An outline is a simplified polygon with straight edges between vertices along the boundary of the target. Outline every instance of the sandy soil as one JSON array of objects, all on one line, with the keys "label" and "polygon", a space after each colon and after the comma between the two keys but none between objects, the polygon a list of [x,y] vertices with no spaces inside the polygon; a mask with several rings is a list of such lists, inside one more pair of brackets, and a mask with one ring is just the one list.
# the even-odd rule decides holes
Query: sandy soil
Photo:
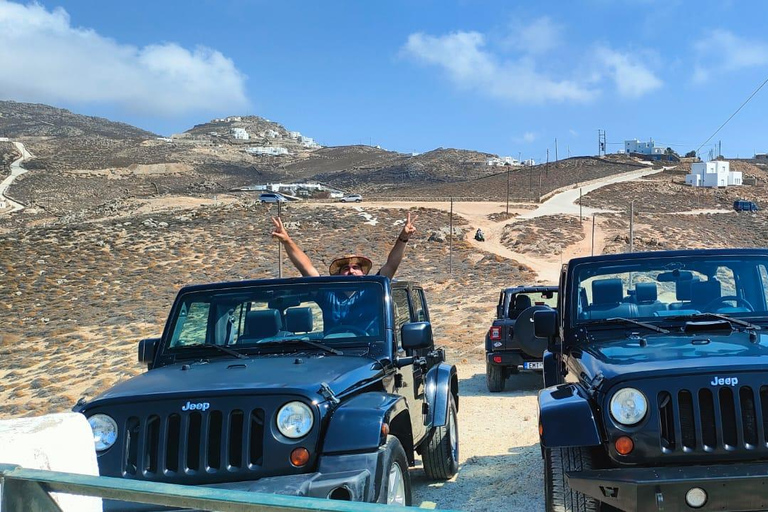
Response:
[{"label": "sandy soil", "polygon": [[[133,203],[133,220],[118,215],[76,226],[25,231],[0,240],[0,292],[12,300],[0,312],[5,328],[0,335],[0,380],[0,418],[68,410],[79,396],[98,393],[121,379],[144,371],[135,361],[135,340],[157,334],[176,289],[186,283],[275,276],[269,217],[277,212],[275,206],[245,204],[241,197],[223,195],[205,200],[182,197]],[[419,279],[427,288],[437,343],[447,347],[449,360],[457,365],[460,378],[459,430],[460,438],[460,472],[448,482],[437,483],[427,480],[420,466],[412,469],[414,504],[426,508],[478,511],[543,510],[542,460],[538,443],[536,394],[542,382],[539,374],[512,376],[505,392],[489,394],[485,382],[483,335],[490,323],[499,287],[525,282],[555,283],[561,263],[572,257],[591,254],[593,241],[592,217],[579,224],[571,222],[568,237],[544,233],[551,227],[546,221],[518,219],[520,214],[533,210],[530,204],[512,204],[507,218],[504,202],[454,202],[454,223],[464,234],[453,242],[455,274],[446,275],[447,244],[429,243],[429,232],[447,228],[450,202],[391,202],[365,202],[359,205],[310,203],[287,207],[283,217],[291,223],[292,232],[317,263],[345,248],[367,247],[372,254],[386,254],[406,210],[420,214],[417,236],[413,239],[398,276]],[[538,254],[528,250],[512,251],[500,241],[505,227],[519,222],[536,222],[537,236],[573,240],[557,254]],[[594,228],[594,250],[598,255],[610,244],[615,247],[625,226],[616,216],[597,216]],[[472,236],[478,227],[486,233],[486,242],[476,242]],[[652,223],[638,223],[638,231],[652,228]],[[360,215],[372,220],[360,224]]]}]

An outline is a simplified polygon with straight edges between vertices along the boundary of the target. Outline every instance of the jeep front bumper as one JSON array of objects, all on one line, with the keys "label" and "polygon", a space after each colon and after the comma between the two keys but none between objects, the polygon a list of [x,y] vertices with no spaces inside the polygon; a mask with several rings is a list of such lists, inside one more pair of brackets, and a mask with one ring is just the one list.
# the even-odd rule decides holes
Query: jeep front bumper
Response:
[{"label": "jeep front bumper", "polygon": [[[276,494],[370,502],[375,498],[374,474],[377,470],[381,449],[379,452],[323,457],[318,472],[302,474],[268,477],[256,480],[211,484],[198,487]],[[104,512],[144,512],[164,510],[179,510],[179,508],[169,508],[153,505],[108,500],[104,500]]]},{"label": "jeep front bumper", "polygon": [[[737,463],[705,466],[685,466],[642,468],[619,468],[565,473],[571,488],[624,511],[662,511],[667,512],[701,510],[736,511],[759,511],[768,510],[768,463]],[[697,487],[706,493],[706,501],[698,507],[692,507],[686,501],[686,494]],[[702,493],[694,491],[700,497]]]}]

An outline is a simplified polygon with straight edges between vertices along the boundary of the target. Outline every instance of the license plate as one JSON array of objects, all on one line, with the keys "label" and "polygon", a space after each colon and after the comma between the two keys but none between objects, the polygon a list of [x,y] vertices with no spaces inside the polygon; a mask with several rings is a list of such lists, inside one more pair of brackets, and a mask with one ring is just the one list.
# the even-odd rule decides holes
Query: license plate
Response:
[{"label": "license plate", "polygon": [[543,370],[543,363],[541,362],[524,362],[523,365],[523,369],[528,369]]}]

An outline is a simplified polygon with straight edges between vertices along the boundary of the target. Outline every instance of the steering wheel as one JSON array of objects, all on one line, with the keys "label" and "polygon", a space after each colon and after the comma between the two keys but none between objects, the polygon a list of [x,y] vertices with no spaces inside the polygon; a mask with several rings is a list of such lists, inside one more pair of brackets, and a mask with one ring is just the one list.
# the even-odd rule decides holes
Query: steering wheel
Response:
[{"label": "steering wheel", "polygon": [[330,334],[344,333],[346,332],[355,334],[359,336],[368,336],[368,333],[363,329],[354,325],[341,324],[334,327],[328,330],[325,334],[325,336],[332,335]]},{"label": "steering wheel", "polygon": [[755,311],[754,305],[753,307],[750,302],[743,298],[731,295],[722,296],[715,299],[703,307],[703,311],[714,311],[716,306],[723,305],[727,302],[732,301],[736,303],[737,307],[740,306],[746,307],[751,313]]}]

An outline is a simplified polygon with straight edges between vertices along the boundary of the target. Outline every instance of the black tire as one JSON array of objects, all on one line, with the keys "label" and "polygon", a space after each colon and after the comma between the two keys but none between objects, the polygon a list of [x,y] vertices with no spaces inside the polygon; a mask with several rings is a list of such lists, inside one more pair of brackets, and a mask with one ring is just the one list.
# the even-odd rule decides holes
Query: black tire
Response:
[{"label": "black tire", "polygon": [[[390,435],[387,440],[384,446],[384,453],[382,463],[382,470],[377,487],[378,489],[377,503],[410,506],[412,502],[411,481],[405,452],[398,438]],[[401,497],[393,496],[390,495],[390,477],[398,468],[402,481]]]},{"label": "black tire", "polygon": [[545,512],[599,512],[601,503],[593,498],[571,489],[564,474],[569,471],[589,470],[593,468],[591,453],[588,448],[578,447],[570,447],[566,448],[544,449],[545,493]]},{"label": "black tire", "polygon": [[447,480],[453,477],[458,471],[459,440],[456,408],[452,395],[449,399],[448,422],[445,426],[434,427],[425,441],[422,457],[424,471],[429,478],[437,480]]},{"label": "black tire", "polygon": [[500,392],[504,390],[506,382],[506,380],[503,367],[486,362],[486,378],[488,390],[491,392]]}]

